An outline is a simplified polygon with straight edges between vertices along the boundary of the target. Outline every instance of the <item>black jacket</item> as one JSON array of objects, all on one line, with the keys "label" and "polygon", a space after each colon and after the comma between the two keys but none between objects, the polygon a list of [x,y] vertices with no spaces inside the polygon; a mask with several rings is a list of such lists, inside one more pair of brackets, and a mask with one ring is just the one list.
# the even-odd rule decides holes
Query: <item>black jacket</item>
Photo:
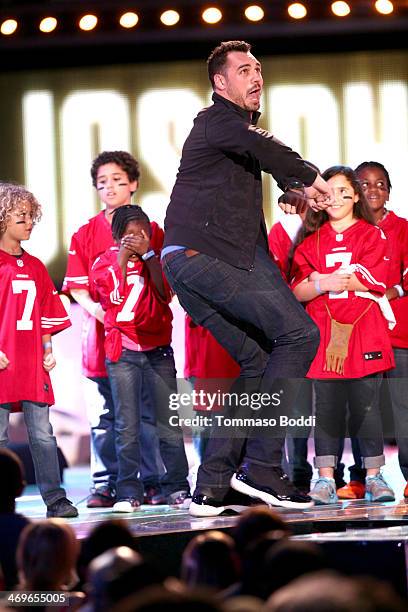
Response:
[{"label": "black jacket", "polygon": [[282,189],[293,179],[299,180],[309,187],[316,179],[316,171],[300,158],[298,154],[272,136],[272,134],[255,126],[260,113],[250,113],[214,92],[213,105],[200,111],[194,121],[194,125],[184,144],[181,162],[165,218],[165,245],[182,245],[218,258],[240,268],[250,269],[253,263],[256,245],[261,234],[266,232],[262,206],[262,192],[261,171],[270,172]]}]

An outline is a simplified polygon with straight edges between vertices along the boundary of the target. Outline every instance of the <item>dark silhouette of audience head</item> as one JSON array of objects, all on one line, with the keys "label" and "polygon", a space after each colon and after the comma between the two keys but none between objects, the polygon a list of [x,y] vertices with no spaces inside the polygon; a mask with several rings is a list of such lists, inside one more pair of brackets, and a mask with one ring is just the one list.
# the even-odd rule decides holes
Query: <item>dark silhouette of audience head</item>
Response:
[{"label": "dark silhouette of audience head", "polygon": [[11,513],[15,511],[16,498],[22,494],[25,485],[23,464],[17,455],[9,449],[5,448],[0,448],[0,481],[2,493],[0,497],[0,513]]},{"label": "dark silhouette of audience head", "polygon": [[331,571],[326,571],[306,575],[299,578],[277,591],[268,599],[265,608],[268,612],[403,612],[406,608],[406,603],[398,596],[390,585],[372,578],[361,577],[347,577]]},{"label": "dark silhouette of audience head", "polygon": [[209,587],[217,590],[221,590],[226,588],[238,580],[239,574],[239,559],[235,549],[234,540],[228,535],[220,531],[209,531],[193,538],[188,544],[183,553],[181,567],[181,579],[190,587]]},{"label": "dark silhouette of audience head", "polygon": [[249,546],[263,535],[269,533],[271,538],[274,532],[276,541],[290,534],[290,530],[288,526],[277,513],[267,506],[255,506],[241,514],[232,532],[232,536],[235,542],[238,554],[242,557]]},{"label": "dark silhouette of audience head", "polygon": [[26,590],[40,591],[45,590],[59,590],[72,586],[77,580],[75,569],[78,553],[78,545],[74,531],[63,519],[48,519],[27,525],[22,532],[17,549],[17,563],[20,581],[20,587]]},{"label": "dark silhouette of audience head", "polygon": [[143,589],[148,586],[161,584],[163,579],[156,569],[144,560],[139,553],[127,546],[120,546],[106,551],[94,559],[89,565],[87,591],[93,612],[104,612],[111,609],[115,604],[124,598]]},{"label": "dark silhouette of audience head", "polygon": [[132,611],[144,612],[223,612],[224,608],[220,603],[216,601],[212,595],[207,592],[196,589],[187,589],[173,590],[169,589],[164,586],[155,586],[147,589],[120,602],[117,606],[112,609],[112,612],[134,612]]}]

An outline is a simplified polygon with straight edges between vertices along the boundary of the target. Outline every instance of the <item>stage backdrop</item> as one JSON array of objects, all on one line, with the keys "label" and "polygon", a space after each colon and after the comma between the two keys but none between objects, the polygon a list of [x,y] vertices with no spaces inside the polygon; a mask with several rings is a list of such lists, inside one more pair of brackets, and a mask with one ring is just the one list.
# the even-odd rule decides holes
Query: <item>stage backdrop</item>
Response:
[{"label": "stage backdrop", "polygon": [[[143,64],[121,66],[8,73],[0,76],[0,179],[25,183],[37,196],[44,206],[44,217],[31,239],[30,250],[46,262],[57,284],[61,282],[65,268],[67,247],[71,233],[99,210],[99,203],[91,183],[89,170],[92,159],[102,150],[123,149],[131,151],[141,162],[141,185],[135,198],[152,218],[162,223],[179,162],[182,145],[198,110],[209,103],[211,94],[204,61],[179,63]],[[260,124],[323,169],[338,162],[353,166],[367,159],[379,160],[389,168],[393,184],[392,207],[405,216],[407,196],[405,186],[408,164],[408,51],[386,52],[381,51],[314,56],[262,57],[265,86]],[[275,203],[279,193],[272,180],[265,177],[265,208],[268,226],[277,218]]]}]

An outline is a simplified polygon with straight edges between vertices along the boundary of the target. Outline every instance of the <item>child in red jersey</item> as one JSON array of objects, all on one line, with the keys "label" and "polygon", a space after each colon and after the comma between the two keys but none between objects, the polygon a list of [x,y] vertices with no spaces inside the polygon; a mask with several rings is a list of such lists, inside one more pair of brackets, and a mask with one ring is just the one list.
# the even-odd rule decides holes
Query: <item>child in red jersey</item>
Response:
[{"label": "child in red jersey", "polygon": [[306,237],[298,246],[294,254],[292,287],[296,296],[301,302],[307,302],[306,310],[319,327],[321,338],[319,347],[308,373],[308,377],[314,379],[316,396],[315,464],[319,471],[319,477],[310,495],[317,504],[337,503],[337,496],[333,475],[337,461],[338,441],[345,435],[346,409],[348,403],[350,435],[358,437],[364,466],[367,470],[366,485],[366,498],[376,501],[394,500],[393,490],[386,483],[380,471],[384,464],[382,426],[379,408],[379,389],[382,372],[395,366],[385,318],[379,306],[387,313],[388,302],[383,298],[388,274],[387,241],[381,230],[373,224],[372,216],[359,182],[352,169],[340,165],[327,169],[322,175],[334,190],[336,201],[326,211],[308,214]]},{"label": "child in red jersey", "polygon": [[[391,182],[388,172],[384,166],[378,162],[368,161],[360,164],[355,171],[359,179],[376,222],[386,235],[389,243],[389,274],[386,293],[396,320],[396,326],[389,332],[395,359],[395,368],[387,371],[386,375],[389,380],[389,388],[395,424],[395,431],[399,452],[399,462],[404,478],[408,481],[408,412],[407,408],[408,386],[408,229],[408,221],[404,218],[398,216],[386,208],[391,189]],[[404,492],[404,496],[408,499],[408,482]]]},{"label": "child in red jersey", "polygon": [[143,499],[143,485],[140,479],[140,401],[143,389],[147,388],[156,412],[161,456],[167,472],[160,483],[170,505],[182,506],[189,501],[188,468],[181,428],[177,425],[177,416],[172,421],[169,409],[169,395],[177,392],[176,376],[173,352],[170,345],[172,329],[172,315],[169,305],[171,292],[162,274],[160,263],[150,245],[151,228],[149,219],[139,206],[121,206],[113,213],[112,234],[118,245],[109,249],[96,260],[92,268],[91,278],[100,296],[102,307],[106,310],[104,321],[106,335],[105,344],[107,358],[106,363],[112,391],[114,406],[115,443],[118,460],[118,474],[116,482],[117,500],[112,509],[117,512],[132,512],[138,509]]},{"label": "child in red jersey", "polygon": [[[98,256],[114,245],[111,229],[112,214],[118,207],[130,204],[139,184],[139,164],[131,154],[125,151],[103,151],[92,161],[91,172],[92,182],[104,207],[104,209],[82,226],[73,234],[68,254],[67,269],[63,287],[83,307],[82,344],[82,368],[85,376],[96,383],[100,394],[104,400],[103,413],[91,414],[91,466],[93,485],[87,501],[87,507],[112,507],[115,502],[115,484],[117,472],[117,461],[115,451],[113,419],[113,401],[108,377],[105,366],[103,311],[97,291],[89,282],[89,276],[92,265]],[[143,454],[142,473],[148,494],[146,501],[149,503],[155,496],[159,497],[157,466],[157,433],[152,423],[150,407],[145,400],[142,405],[142,434]],[[153,221],[151,245],[153,249],[160,250],[163,242],[163,230]],[[91,405],[89,411],[96,412],[95,407]]]},{"label": "child in red jersey", "polygon": [[29,444],[34,466],[37,485],[47,508],[47,517],[74,517],[78,515],[78,511],[67,498],[61,484],[56,442],[49,419],[49,406],[55,402],[49,373],[56,365],[52,350],[51,336],[71,325],[66,311],[45,267],[40,260],[28,254],[21,246],[21,242],[29,239],[34,225],[40,219],[41,209],[35,197],[22,186],[0,182],[0,446],[6,446],[8,442],[7,432],[10,410],[22,409],[28,433]]}]

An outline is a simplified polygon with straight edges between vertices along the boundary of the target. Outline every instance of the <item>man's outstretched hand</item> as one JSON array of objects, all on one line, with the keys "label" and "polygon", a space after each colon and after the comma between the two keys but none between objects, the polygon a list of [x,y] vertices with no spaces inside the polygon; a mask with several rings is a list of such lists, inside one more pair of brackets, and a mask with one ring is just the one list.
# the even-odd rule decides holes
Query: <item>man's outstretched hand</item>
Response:
[{"label": "man's outstretched hand", "polygon": [[309,187],[305,187],[302,189],[289,189],[277,199],[279,207],[287,214],[301,214],[306,212],[309,207],[315,211],[323,210],[334,203],[334,194],[332,189],[320,175],[317,176],[313,184]]}]

